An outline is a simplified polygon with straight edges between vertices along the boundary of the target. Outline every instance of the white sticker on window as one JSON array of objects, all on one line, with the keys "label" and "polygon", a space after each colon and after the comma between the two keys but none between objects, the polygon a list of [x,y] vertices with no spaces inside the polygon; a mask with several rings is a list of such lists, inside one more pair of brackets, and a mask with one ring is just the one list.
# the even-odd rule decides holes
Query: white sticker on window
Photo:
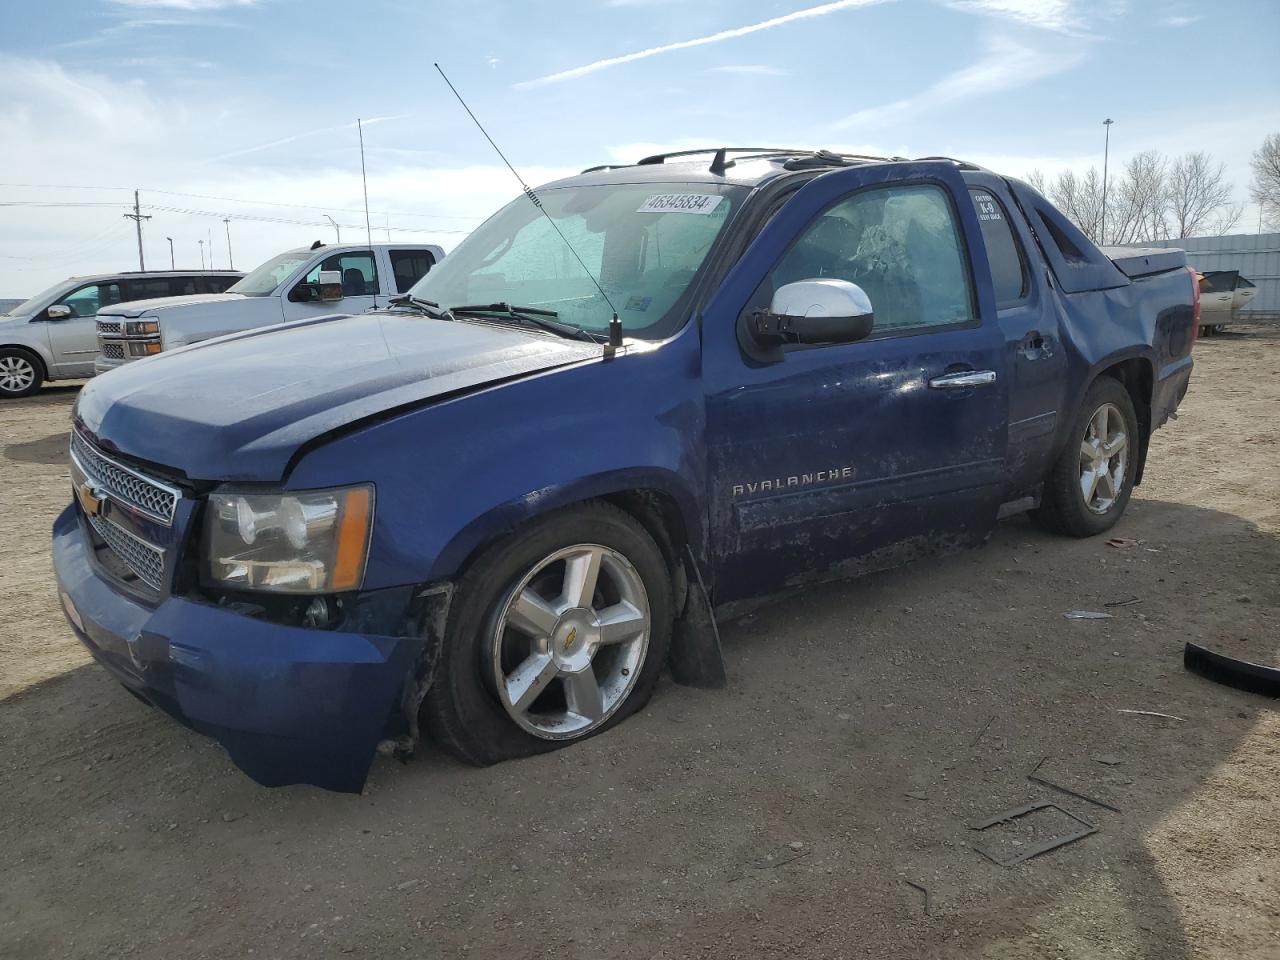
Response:
[{"label": "white sticker on window", "polygon": [[974,199],[978,219],[983,222],[998,221],[1003,220],[996,202],[990,194],[974,191],[972,195]]},{"label": "white sticker on window", "polygon": [[709,214],[714,210],[723,198],[721,195],[675,194],[651,195],[636,212],[673,212],[704,215]]}]

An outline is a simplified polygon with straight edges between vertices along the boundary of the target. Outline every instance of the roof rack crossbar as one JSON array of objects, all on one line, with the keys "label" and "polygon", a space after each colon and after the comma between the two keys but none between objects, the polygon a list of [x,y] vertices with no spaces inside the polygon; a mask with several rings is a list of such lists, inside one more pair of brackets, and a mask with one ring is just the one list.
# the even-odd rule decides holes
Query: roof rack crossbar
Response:
[{"label": "roof rack crossbar", "polygon": [[948,161],[956,164],[959,169],[971,171],[980,171],[985,169],[981,166],[972,162],[946,156],[928,156],[916,158],[917,161]]}]

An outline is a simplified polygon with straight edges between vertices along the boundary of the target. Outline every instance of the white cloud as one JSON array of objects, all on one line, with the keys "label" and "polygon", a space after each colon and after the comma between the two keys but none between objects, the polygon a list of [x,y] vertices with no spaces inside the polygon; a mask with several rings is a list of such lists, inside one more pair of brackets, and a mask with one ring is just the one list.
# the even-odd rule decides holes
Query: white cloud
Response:
[{"label": "white cloud", "polygon": [[254,6],[259,0],[110,0],[115,4],[128,7],[147,9],[166,9],[193,12],[200,12],[224,9],[234,7],[245,7]]},{"label": "white cloud", "polygon": [[[247,147],[237,149],[208,158],[207,163],[215,163],[272,149],[276,147],[289,144],[305,138],[325,134],[333,134],[339,131],[357,129],[357,121],[318,128],[290,135]],[[361,122],[365,128],[379,123],[407,118],[410,114],[400,114],[392,116],[364,118]]]},{"label": "white cloud", "polygon": [[1056,31],[1068,31],[1079,26],[1075,0],[944,0],[947,6],[961,12],[984,15],[1025,25]]},{"label": "white cloud", "polygon": [[741,64],[739,65],[726,65],[709,68],[707,72],[737,75],[747,75],[777,77],[790,75],[790,71],[779,67],[763,64]]},{"label": "white cloud", "polygon": [[1165,26],[1177,28],[1184,27],[1196,23],[1204,18],[1200,15],[1174,15],[1163,18],[1160,22]]},{"label": "white cloud", "polygon": [[514,84],[515,88],[521,89],[570,80],[615,66],[648,58],[675,51],[713,44],[767,30],[791,23],[828,15],[839,11],[881,3],[889,0],[836,0],[823,4],[798,10],[766,20],[700,37],[666,44],[622,55],[594,61],[590,63]]},{"label": "white cloud", "polygon": [[975,62],[938,80],[917,94],[881,105],[857,111],[834,124],[837,129],[875,129],[912,118],[919,113],[982,96],[989,96],[1014,87],[1020,87],[1076,67],[1088,52],[1082,43],[1057,43],[1051,47],[1031,46],[1003,36],[994,36],[987,41]]},{"label": "white cloud", "polygon": [[[343,240],[365,236],[357,134],[350,124],[276,151],[208,161],[209,153],[271,141],[278,128],[279,111],[256,94],[251,106],[231,92],[214,108],[182,96],[158,92],[139,80],[120,81],[102,73],[66,68],[52,62],[0,54],[0,125],[7,142],[22,143],[22,150],[6,153],[0,192],[0,297],[26,297],[70,275],[138,268],[133,225],[122,217],[137,186],[151,219],[143,227],[147,265],[169,265],[168,235],[175,238],[175,261],[180,268],[200,264],[198,240],[212,241],[215,265],[226,267],[224,216],[230,216],[235,265],[246,269],[285,249],[335,236],[322,214],[327,212],[341,223]],[[379,135],[381,124],[365,131],[374,239],[386,239],[384,211],[391,211],[392,239],[440,243],[447,250],[501,204],[519,195],[519,185],[499,163],[468,164],[397,148],[421,145],[421,141]],[[521,172],[533,185],[575,173],[578,169],[521,164]]]}]

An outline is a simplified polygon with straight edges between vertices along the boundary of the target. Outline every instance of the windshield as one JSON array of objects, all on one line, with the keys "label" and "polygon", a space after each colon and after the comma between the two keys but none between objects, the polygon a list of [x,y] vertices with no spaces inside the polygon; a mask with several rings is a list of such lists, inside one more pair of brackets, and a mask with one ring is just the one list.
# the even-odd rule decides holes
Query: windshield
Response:
[{"label": "windshield", "polygon": [[307,252],[287,252],[272,258],[255,269],[226,290],[226,292],[255,297],[268,296],[298,268],[311,259],[311,253]]},{"label": "windshield", "polygon": [[[655,184],[612,184],[557,188],[537,192],[542,205],[602,287],[617,310],[626,335],[658,340],[667,336],[680,325],[684,294],[747,188],[721,184],[668,182]],[[412,295],[450,308],[466,304],[503,302],[557,311],[558,319],[594,332],[606,332],[612,313],[587,273],[548,220],[522,195],[485,222],[412,288]]]},{"label": "windshield", "polygon": [[69,291],[71,287],[66,280],[45,290],[33,297],[13,307],[2,315],[7,316],[19,316],[33,313],[42,308],[47,304],[54,302],[55,297],[65,291]]}]

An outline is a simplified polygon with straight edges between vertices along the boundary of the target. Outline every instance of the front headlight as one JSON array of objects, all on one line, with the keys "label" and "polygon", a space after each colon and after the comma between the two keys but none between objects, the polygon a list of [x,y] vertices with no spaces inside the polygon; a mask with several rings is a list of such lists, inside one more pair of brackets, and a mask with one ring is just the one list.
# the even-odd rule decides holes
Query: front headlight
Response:
[{"label": "front headlight", "polygon": [[134,337],[141,336],[154,336],[160,333],[158,320],[152,319],[145,319],[143,320],[131,320],[125,321],[124,327],[126,336]]},{"label": "front headlight", "polygon": [[363,581],[374,507],[374,490],[370,484],[350,487],[283,494],[215,493],[209,495],[205,523],[203,576],[207,583],[223,587],[282,593],[317,594],[357,589]]}]

